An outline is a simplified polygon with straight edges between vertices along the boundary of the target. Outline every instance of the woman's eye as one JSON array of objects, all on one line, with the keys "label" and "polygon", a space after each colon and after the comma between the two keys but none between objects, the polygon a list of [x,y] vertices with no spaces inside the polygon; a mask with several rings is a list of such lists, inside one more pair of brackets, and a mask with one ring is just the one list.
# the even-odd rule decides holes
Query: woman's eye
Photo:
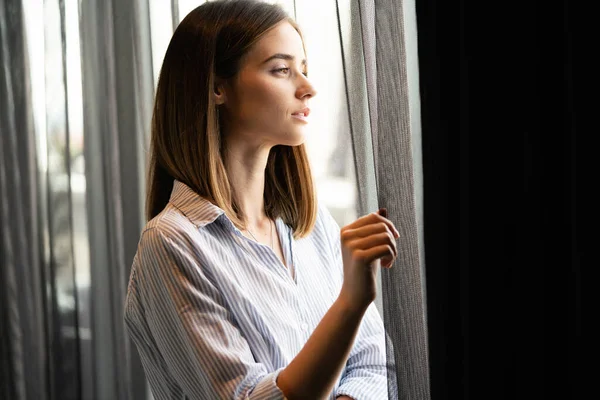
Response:
[{"label": "woman's eye", "polygon": [[280,68],[275,70],[274,72],[282,73],[283,74],[287,74],[289,72],[290,68],[286,67],[282,68]]}]

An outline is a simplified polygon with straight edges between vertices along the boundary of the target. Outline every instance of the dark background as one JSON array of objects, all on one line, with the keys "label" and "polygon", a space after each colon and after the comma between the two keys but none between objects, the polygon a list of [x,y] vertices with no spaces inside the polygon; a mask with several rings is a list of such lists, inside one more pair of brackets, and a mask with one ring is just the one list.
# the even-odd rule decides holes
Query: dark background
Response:
[{"label": "dark background", "polygon": [[590,8],[577,2],[457,2],[416,0],[421,94],[424,173],[425,246],[431,390],[433,399],[532,399],[551,398],[580,399],[598,392],[591,349],[583,344],[584,327],[593,317],[583,299],[584,287],[593,284],[590,271],[600,265],[594,253],[597,241],[596,208],[600,203],[595,192],[598,154],[594,142],[599,130],[594,119],[598,105],[596,85],[598,37]]}]

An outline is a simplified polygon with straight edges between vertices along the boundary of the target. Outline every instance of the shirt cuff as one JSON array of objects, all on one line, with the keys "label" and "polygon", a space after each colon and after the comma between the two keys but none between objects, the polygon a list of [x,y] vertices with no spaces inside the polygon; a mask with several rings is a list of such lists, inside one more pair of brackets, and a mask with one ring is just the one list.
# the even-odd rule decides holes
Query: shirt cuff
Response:
[{"label": "shirt cuff", "polygon": [[334,393],[334,399],[338,396],[345,395],[357,400],[388,400],[388,394],[387,381],[385,377],[379,378],[354,377],[346,379],[343,382]]},{"label": "shirt cuff", "polygon": [[276,383],[277,378],[280,373],[284,368],[281,368],[267,375],[256,385],[249,399],[257,400],[261,399],[270,400],[284,400],[286,399],[283,393]]}]

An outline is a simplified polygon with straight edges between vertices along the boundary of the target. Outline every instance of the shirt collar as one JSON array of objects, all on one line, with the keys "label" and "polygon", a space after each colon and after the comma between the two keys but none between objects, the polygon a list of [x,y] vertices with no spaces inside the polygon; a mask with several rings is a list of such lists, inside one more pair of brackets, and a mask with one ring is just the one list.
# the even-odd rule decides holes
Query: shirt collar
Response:
[{"label": "shirt collar", "polygon": [[[230,229],[240,232],[226,215],[224,210],[209,201],[198,194],[188,186],[182,182],[175,179],[169,202],[181,212],[198,228],[205,226],[212,223],[223,215],[222,220]],[[284,223],[282,219],[278,217],[275,222],[279,231],[284,232],[291,237],[291,229]]]},{"label": "shirt collar", "polygon": [[197,227],[201,227],[209,224],[213,222],[220,216],[224,214],[224,210],[209,201],[198,194],[187,185],[175,179],[169,202],[178,209]]}]

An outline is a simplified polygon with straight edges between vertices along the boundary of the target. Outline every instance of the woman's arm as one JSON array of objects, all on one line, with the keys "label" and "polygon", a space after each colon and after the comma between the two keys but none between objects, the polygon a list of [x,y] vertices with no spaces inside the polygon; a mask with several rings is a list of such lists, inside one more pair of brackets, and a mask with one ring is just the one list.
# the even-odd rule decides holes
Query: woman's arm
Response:
[{"label": "woman's arm", "polygon": [[366,309],[355,309],[340,295],[325,315],[303,348],[287,367],[278,376],[277,385],[289,400],[309,398],[316,399],[327,398],[332,391],[336,381],[340,374],[347,360],[362,319]]},{"label": "woman's arm", "polygon": [[[350,399],[358,398],[382,400],[388,397],[388,390],[386,356],[385,331],[381,317],[374,304],[371,304],[364,315],[361,325],[348,359],[338,388],[336,388],[335,394],[339,396],[349,396]],[[342,256],[339,226],[326,207],[320,205],[320,217],[332,249],[333,264],[342,276]]]},{"label": "woman's arm", "polygon": [[[334,265],[332,269],[343,267],[343,283],[339,297],[325,315],[300,353],[279,375],[277,384],[288,398],[323,398],[328,396],[345,366],[353,372],[352,378],[363,375],[364,379],[358,381],[349,379],[346,385],[337,389],[335,394],[345,395],[357,393],[366,398],[381,399],[383,394],[387,397],[385,369],[385,351],[383,325],[373,303],[375,292],[375,276],[379,263],[375,261],[384,256],[394,258],[396,253],[396,247],[386,223],[383,234],[381,222],[388,221],[381,216],[373,213],[360,218],[339,232],[335,222],[331,223],[330,235],[333,243],[339,243],[334,251]],[[357,349],[352,347],[360,327],[364,338]],[[357,354],[352,363],[348,358],[351,351]],[[370,321],[361,325],[366,312]],[[336,234],[340,234],[339,240],[334,239]],[[347,370],[342,376],[348,376]],[[342,247],[345,253],[342,258]]]},{"label": "woman's arm", "polygon": [[390,338],[386,335],[382,319],[373,303],[365,314],[355,342],[345,367],[340,383],[335,392],[336,395],[348,395],[354,398],[379,400],[388,398],[388,390],[395,392],[394,388],[387,387],[395,381],[388,382],[388,374],[396,370],[392,362],[386,359],[386,341]]}]

